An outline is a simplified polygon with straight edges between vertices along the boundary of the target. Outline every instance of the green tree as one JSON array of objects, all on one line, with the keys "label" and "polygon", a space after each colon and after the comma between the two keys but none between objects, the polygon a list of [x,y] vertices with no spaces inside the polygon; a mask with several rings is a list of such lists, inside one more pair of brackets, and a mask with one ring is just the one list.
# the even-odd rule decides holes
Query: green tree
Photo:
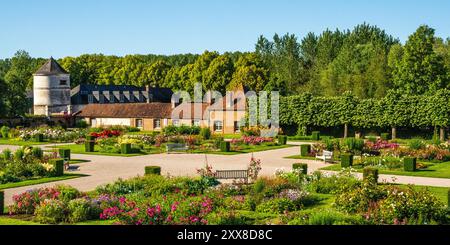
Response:
[{"label": "green tree", "polygon": [[433,48],[436,41],[434,29],[424,25],[418,28],[408,39],[404,47],[401,61],[393,74],[393,81],[397,89],[401,92],[407,94],[415,94],[432,93],[447,86],[447,72],[444,66],[443,58],[436,53]]},{"label": "green tree", "polygon": [[235,71],[233,75],[232,79],[227,89],[232,89],[240,85],[246,86],[251,90],[258,92],[264,89],[264,87],[268,79],[269,75],[268,69],[264,65],[264,64],[258,55],[254,53],[249,53],[241,56],[235,65]]},{"label": "green tree", "polygon": [[231,81],[234,70],[233,63],[228,55],[221,55],[216,58],[212,60],[208,68],[204,73],[203,82],[203,88],[206,90],[215,90],[224,93],[226,87]]}]

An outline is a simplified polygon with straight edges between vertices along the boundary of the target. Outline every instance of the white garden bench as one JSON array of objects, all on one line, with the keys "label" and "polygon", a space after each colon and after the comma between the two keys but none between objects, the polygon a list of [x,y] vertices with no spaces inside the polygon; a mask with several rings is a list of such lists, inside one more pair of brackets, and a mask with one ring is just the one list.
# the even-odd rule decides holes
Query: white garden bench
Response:
[{"label": "white garden bench", "polygon": [[333,156],[333,152],[332,151],[328,151],[324,150],[322,155],[316,155],[316,158],[319,159],[323,160],[324,162],[331,161],[332,161]]}]

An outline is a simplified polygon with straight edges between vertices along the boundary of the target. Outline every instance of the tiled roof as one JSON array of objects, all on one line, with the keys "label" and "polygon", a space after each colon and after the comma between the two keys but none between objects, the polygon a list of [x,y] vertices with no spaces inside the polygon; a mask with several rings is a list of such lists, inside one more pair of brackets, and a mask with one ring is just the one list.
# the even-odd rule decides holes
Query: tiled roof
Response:
[{"label": "tiled roof", "polygon": [[178,114],[179,119],[203,119],[204,113],[207,109],[209,105],[210,104],[204,103],[182,103],[176,107],[176,112],[179,112],[179,116]]},{"label": "tiled roof", "polygon": [[66,74],[70,74],[63,68],[51,57],[51,58],[47,60],[45,64],[34,73],[34,75],[53,75]]},{"label": "tiled roof", "polygon": [[84,107],[81,111],[81,113],[77,116],[84,117],[115,118],[170,118],[171,116],[172,108],[171,103],[162,103],[157,102],[153,103],[137,103],[115,104],[90,104]]}]

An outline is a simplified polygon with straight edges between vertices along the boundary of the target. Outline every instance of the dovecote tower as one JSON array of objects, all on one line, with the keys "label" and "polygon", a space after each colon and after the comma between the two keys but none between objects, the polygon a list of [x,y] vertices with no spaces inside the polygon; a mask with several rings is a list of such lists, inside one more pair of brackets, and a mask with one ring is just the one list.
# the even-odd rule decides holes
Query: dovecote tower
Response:
[{"label": "dovecote tower", "polygon": [[33,85],[34,115],[44,115],[48,116],[55,114],[70,113],[71,97],[70,76],[68,72],[66,71],[51,57],[40,69],[33,74]]}]

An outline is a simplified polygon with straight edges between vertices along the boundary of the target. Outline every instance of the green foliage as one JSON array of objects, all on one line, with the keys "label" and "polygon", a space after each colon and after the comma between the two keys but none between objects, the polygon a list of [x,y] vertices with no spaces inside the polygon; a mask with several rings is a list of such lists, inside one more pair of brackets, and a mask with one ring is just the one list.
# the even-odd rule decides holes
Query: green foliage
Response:
[{"label": "green foliage", "polygon": [[351,137],[347,138],[345,138],[342,145],[344,149],[346,152],[357,153],[361,153],[364,147],[364,140],[362,139],[358,139]]},{"label": "green foliage", "polygon": [[416,161],[418,160],[414,157],[405,157],[403,158],[404,166],[404,171],[412,171],[410,172],[416,171],[416,165],[417,167]]},{"label": "green foliage", "polygon": [[35,220],[41,223],[46,224],[57,224],[64,221],[65,220],[67,211],[64,202],[61,201],[56,199],[45,199],[36,207],[35,212]]},{"label": "green foliage", "polygon": [[68,221],[71,223],[75,223],[84,221],[88,220],[94,217],[91,217],[91,206],[89,202],[86,198],[76,198],[78,199],[73,199],[69,201],[67,205],[68,217]]},{"label": "green foliage", "polygon": [[231,145],[229,141],[222,141],[220,144],[220,151],[223,152],[229,152],[230,150],[230,145]]},{"label": "green foliage", "polygon": [[344,153],[340,155],[341,159],[341,167],[343,168],[347,168],[352,166],[353,164],[353,156],[352,154]]},{"label": "green foliage", "polygon": [[95,146],[95,141],[86,141],[85,144],[85,152],[94,152]]},{"label": "green foliage", "polygon": [[365,223],[362,216],[354,215],[349,215],[336,211],[330,209],[326,209],[311,213],[308,218],[307,223],[309,225],[360,225]]},{"label": "green foliage", "polygon": [[39,147],[33,147],[32,150],[32,156],[38,159],[42,159],[42,158],[44,154],[43,150]]},{"label": "green foliage", "polygon": [[132,152],[131,144],[129,143],[123,143],[125,144],[121,144],[121,154],[131,154]]},{"label": "green foliage", "polygon": [[369,167],[365,167],[363,170],[363,179],[369,183],[376,184],[378,181],[378,176],[379,176],[378,172],[379,172],[377,168]]},{"label": "green foliage", "polygon": [[161,173],[161,167],[157,166],[146,166],[145,169],[145,175],[160,175]]},{"label": "green foliage", "polygon": [[296,209],[294,202],[287,198],[274,198],[263,202],[256,207],[256,211],[258,212],[265,213],[277,213],[281,214],[285,212],[286,211],[295,211]]},{"label": "green foliage", "polygon": [[4,211],[5,204],[4,199],[4,191],[0,190],[0,215],[2,215]]},{"label": "green foliage", "polygon": [[37,142],[43,142],[44,140],[44,135],[42,134],[36,134],[35,137],[34,141]]},{"label": "green foliage", "polygon": [[74,187],[66,185],[59,185],[55,187],[59,193],[58,199],[64,202],[64,203],[68,203],[71,200],[81,197],[82,193]]},{"label": "green foliage", "polygon": [[309,144],[304,144],[300,145],[300,155],[303,156],[308,156],[311,150],[311,145]]},{"label": "green foliage", "polygon": [[390,139],[390,134],[388,133],[381,133],[380,136],[381,139],[386,141]]}]

